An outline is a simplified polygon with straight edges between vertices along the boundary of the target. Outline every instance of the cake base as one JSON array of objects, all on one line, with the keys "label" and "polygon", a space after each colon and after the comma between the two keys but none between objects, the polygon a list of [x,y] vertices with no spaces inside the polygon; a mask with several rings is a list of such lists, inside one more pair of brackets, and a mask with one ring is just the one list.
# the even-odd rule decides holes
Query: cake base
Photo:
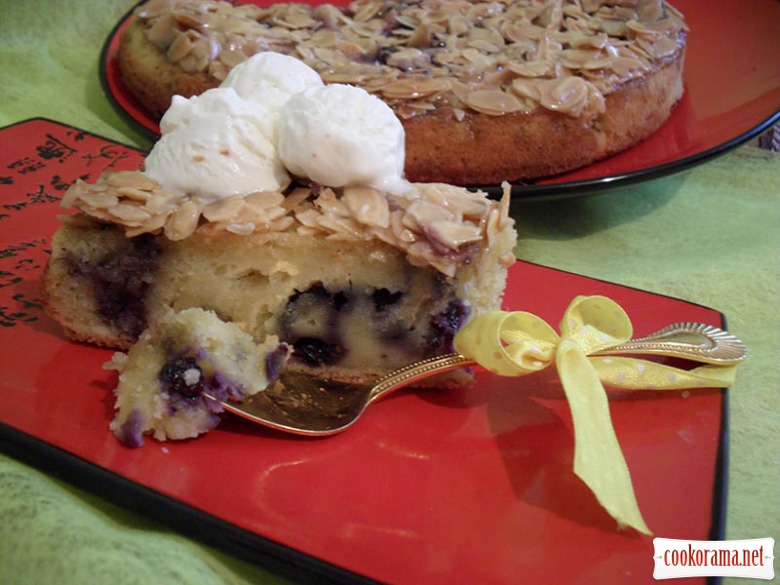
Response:
[{"label": "cake base", "polygon": [[[412,266],[401,251],[376,239],[357,243],[279,232],[238,235],[225,232],[208,236],[197,233],[179,242],[152,233],[129,238],[119,227],[78,216],[66,220],[53,239],[51,256],[43,282],[47,309],[73,339],[127,350],[147,328],[163,320],[167,313],[197,307],[214,312],[223,321],[234,323],[260,343],[271,335],[293,348],[288,367],[295,371],[310,371],[324,377],[346,381],[369,382],[397,368],[420,359],[451,352],[453,336],[470,316],[500,308],[508,268],[498,259],[512,253],[516,235],[512,229],[498,235],[491,249],[475,264],[465,263],[451,278],[429,266]],[[431,383],[446,384],[445,379]]]}]

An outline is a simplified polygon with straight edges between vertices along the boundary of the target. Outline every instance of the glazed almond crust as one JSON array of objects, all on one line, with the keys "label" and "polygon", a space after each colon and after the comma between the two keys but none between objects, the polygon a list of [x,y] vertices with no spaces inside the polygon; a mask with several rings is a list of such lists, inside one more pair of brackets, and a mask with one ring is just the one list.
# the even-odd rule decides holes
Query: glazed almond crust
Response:
[{"label": "glazed almond crust", "polygon": [[[452,74],[450,65],[437,68],[433,62],[434,77],[426,79],[427,69],[388,70],[387,64],[377,65],[379,71],[394,76],[390,83],[365,72],[366,65],[343,61],[327,69],[315,56],[316,33],[300,33],[307,42],[294,46],[289,39],[278,50],[295,56],[312,55],[302,60],[317,68],[325,81],[360,84],[393,107],[406,129],[406,176],[412,182],[443,182],[467,186],[496,185],[504,181],[518,182],[565,172],[597,161],[630,147],[652,134],[666,121],[682,95],[686,30],[681,16],[662,2],[604,2],[582,2],[591,12],[580,11],[579,2],[564,2],[566,10],[558,16],[560,30],[529,23],[527,29],[538,45],[531,60],[498,65],[488,42],[481,38],[472,43],[478,49],[451,49],[457,55],[465,54],[486,70],[463,84],[463,68],[455,70],[456,77],[435,77]],[[176,61],[164,51],[166,41],[149,41],[150,9],[161,10],[160,1],[154,0],[143,7],[122,36],[117,57],[125,85],[147,110],[159,117],[167,108],[173,95],[193,96],[218,85],[226,70],[219,53],[195,65],[191,56]],[[580,82],[570,91],[554,87],[552,102],[540,107],[538,82],[558,82],[573,78]],[[396,9],[394,3],[360,0],[350,14],[355,18],[335,26],[363,26],[356,13],[381,5],[378,14]],[[168,3],[178,36],[191,24],[177,12],[193,5],[219,6],[225,3],[181,2]],[[438,0],[398,5],[400,11],[426,9],[426,16],[443,3]],[[451,88],[428,96],[411,97],[410,87],[430,88],[432,84]],[[290,15],[288,3],[268,8],[277,20]],[[632,19],[648,11],[646,5],[654,5],[657,13],[645,23]],[[606,17],[623,27],[622,33],[607,33]],[[405,45],[395,54],[414,55],[421,51]],[[435,61],[445,63],[451,58],[436,48]],[[252,18],[271,20],[267,13],[251,13]],[[570,108],[573,94],[575,102],[587,104],[578,110]],[[516,38],[519,32],[504,30],[504,37]],[[485,71],[502,80],[498,88]],[[529,4],[526,0],[517,0],[507,7]],[[534,20],[554,17],[542,12]],[[486,30],[472,23],[472,32]],[[566,22],[580,20],[579,29]],[[549,49],[555,55],[538,57]],[[517,23],[502,21],[503,28]],[[478,93],[487,101],[474,99]]]},{"label": "glazed almond crust", "polygon": [[558,174],[601,160],[635,145],[655,132],[668,118],[683,94],[683,57],[667,64],[647,77],[629,82],[622,88],[606,96],[606,113],[590,122],[542,109],[530,114],[514,113],[498,117],[476,113],[468,114],[462,123],[428,117],[418,117],[404,121],[407,137],[407,174],[425,183],[445,176],[447,182],[472,186],[497,184],[504,180],[515,182]]}]

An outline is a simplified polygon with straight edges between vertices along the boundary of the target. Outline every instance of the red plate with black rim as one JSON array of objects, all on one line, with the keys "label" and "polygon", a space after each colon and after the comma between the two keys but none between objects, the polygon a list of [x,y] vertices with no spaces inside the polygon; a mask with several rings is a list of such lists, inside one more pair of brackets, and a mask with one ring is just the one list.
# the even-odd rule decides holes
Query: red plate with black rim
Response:
[{"label": "red plate with black rim", "polygon": [[[703,2],[695,0],[675,0],[671,3],[682,11],[690,28],[684,75],[685,94],[670,118],[657,132],[636,146],[612,157],[577,170],[525,184],[514,185],[512,192],[516,201],[551,199],[598,193],[628,186],[682,171],[726,152],[758,135],[780,120],[780,59],[776,56],[780,42],[780,3],[775,0],[754,0],[747,5],[739,0],[721,0],[717,2]],[[143,109],[123,85],[115,56],[121,33],[129,25],[130,13],[117,24],[105,43],[101,60],[101,77],[105,91],[118,110],[145,131],[152,141],[159,136],[158,120]],[[483,188],[492,194],[500,194],[500,187],[487,185]],[[253,3],[270,4],[270,0],[239,1],[235,4]],[[344,4],[346,0],[335,0],[333,4]]]}]

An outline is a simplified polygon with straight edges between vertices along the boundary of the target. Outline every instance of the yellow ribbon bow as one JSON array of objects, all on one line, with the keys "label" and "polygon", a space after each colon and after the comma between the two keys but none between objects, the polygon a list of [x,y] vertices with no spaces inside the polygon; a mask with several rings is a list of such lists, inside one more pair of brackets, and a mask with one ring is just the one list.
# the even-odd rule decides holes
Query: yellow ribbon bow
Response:
[{"label": "yellow ribbon bow", "polygon": [[640,512],[628,468],[613,427],[604,384],[627,389],[667,389],[727,387],[733,383],[736,366],[706,365],[687,371],[650,361],[633,358],[591,355],[632,339],[633,328],[629,317],[617,303],[605,296],[579,296],[574,299],[566,311],[560,326],[560,336],[544,321],[531,313],[495,311],[475,317],[455,336],[455,350],[489,371],[502,376],[521,376],[539,371],[555,363],[572,415],[575,441],[574,456],[574,471],[592,491],[601,505],[615,518],[620,526],[629,526],[645,534],[652,534]]}]

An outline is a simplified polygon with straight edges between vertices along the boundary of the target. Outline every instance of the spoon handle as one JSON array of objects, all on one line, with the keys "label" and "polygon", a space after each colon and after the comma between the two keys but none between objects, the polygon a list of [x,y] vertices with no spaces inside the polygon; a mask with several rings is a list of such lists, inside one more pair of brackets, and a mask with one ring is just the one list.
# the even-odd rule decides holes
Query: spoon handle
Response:
[{"label": "spoon handle", "polygon": [[457,353],[450,353],[413,363],[390,373],[379,379],[373,387],[369,398],[370,402],[402,386],[406,386],[429,377],[473,364],[474,360]]},{"label": "spoon handle", "polygon": [[692,322],[685,322],[673,324],[645,337],[633,339],[625,343],[611,347],[592,355],[645,354],[653,354],[692,359],[706,363],[722,365],[736,364],[745,359],[747,351],[745,345],[735,336],[714,326]]},{"label": "spoon handle", "polygon": [[[733,335],[714,326],[692,322],[682,322],[673,324],[644,337],[633,339],[625,343],[613,346],[601,352],[596,352],[591,355],[648,354],[663,355],[697,360],[701,362],[722,365],[729,365],[741,362],[746,357],[746,346]],[[451,353],[414,363],[390,373],[379,380],[373,388],[369,398],[370,402],[400,387],[409,385],[431,376],[474,364],[474,360],[457,353]]]}]

